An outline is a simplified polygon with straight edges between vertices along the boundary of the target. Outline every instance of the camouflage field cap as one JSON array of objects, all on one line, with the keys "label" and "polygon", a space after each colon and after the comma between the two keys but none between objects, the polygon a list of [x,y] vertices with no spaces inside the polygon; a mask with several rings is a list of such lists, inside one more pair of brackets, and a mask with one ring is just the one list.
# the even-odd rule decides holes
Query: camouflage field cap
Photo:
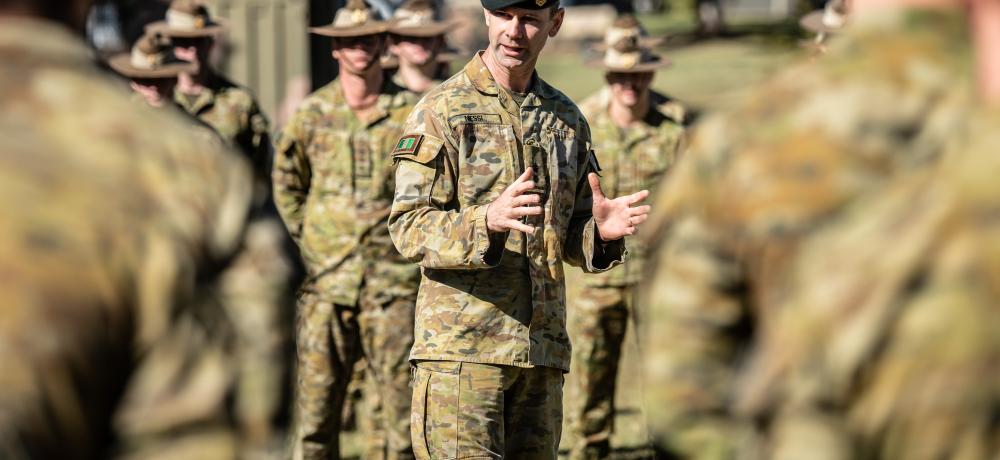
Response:
[{"label": "camouflage field cap", "polygon": [[165,20],[155,22],[147,25],[146,30],[160,33],[169,37],[186,38],[211,37],[223,29],[224,25],[218,20],[212,18],[205,5],[196,0],[173,0],[166,13]]},{"label": "camouflage field cap", "polygon": [[399,35],[417,37],[428,37],[443,36],[458,23],[451,20],[440,21],[434,20],[434,9],[431,0],[409,0],[403,3],[394,13],[388,32]]},{"label": "camouflage field cap", "polygon": [[197,65],[181,60],[174,56],[169,38],[156,32],[147,31],[145,35],[138,40],[129,53],[122,53],[112,57],[109,61],[109,65],[118,73],[128,78],[175,78],[181,73],[196,73]]},{"label": "camouflage field cap", "polygon": [[381,34],[387,32],[389,24],[384,21],[380,21],[377,13],[363,0],[349,0],[345,6],[337,11],[334,21],[330,25],[310,28],[311,32],[318,35],[341,38]]},{"label": "camouflage field cap", "polygon": [[596,59],[586,62],[589,66],[601,68],[609,72],[619,72],[630,73],[651,72],[670,65],[669,61],[652,52],[650,48],[642,44],[643,29],[637,19],[631,15],[624,15],[615,20],[606,33],[603,44],[604,56],[600,59]]},{"label": "camouflage field cap", "polygon": [[841,31],[848,21],[847,3],[843,0],[829,0],[825,7],[821,10],[813,11],[807,14],[800,19],[800,26],[809,31],[818,34],[826,34],[835,33]]}]

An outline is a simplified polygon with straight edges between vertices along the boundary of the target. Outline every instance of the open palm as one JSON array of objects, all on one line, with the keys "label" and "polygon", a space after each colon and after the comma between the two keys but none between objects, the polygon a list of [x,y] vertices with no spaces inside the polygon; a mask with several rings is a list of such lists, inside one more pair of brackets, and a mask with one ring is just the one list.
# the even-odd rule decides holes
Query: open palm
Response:
[{"label": "open palm", "polygon": [[629,195],[613,199],[608,199],[601,190],[599,178],[596,173],[589,173],[588,179],[593,195],[593,202],[592,211],[601,239],[605,241],[611,241],[634,234],[638,226],[646,220],[651,209],[649,205],[634,206],[648,197],[649,192],[645,190]]}]

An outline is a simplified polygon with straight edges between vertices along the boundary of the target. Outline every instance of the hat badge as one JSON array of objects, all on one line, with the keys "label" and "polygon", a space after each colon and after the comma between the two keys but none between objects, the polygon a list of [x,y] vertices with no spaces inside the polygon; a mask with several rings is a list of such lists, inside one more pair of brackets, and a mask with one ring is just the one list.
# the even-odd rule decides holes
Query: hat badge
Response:
[{"label": "hat badge", "polygon": [[540,7],[544,5],[547,1],[548,0],[535,0],[535,4]]}]

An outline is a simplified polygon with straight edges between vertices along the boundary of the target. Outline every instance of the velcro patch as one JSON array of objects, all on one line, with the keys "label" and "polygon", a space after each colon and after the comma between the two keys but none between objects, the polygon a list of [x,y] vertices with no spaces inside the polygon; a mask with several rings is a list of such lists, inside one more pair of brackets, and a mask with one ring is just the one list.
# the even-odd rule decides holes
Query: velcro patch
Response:
[{"label": "velcro patch", "polygon": [[449,118],[449,123],[453,125],[458,124],[503,124],[500,115],[493,113],[473,113],[471,114],[465,114],[455,115]]},{"label": "velcro patch", "polygon": [[411,134],[401,137],[396,146],[392,152],[392,156],[399,155],[412,154],[416,152],[419,147],[424,136],[421,134]]}]

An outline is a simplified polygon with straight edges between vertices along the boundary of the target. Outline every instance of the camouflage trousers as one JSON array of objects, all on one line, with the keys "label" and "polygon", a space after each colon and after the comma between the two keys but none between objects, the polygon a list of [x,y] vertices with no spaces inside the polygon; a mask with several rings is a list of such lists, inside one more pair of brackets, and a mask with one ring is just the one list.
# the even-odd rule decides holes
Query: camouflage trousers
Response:
[{"label": "camouflage trousers", "polygon": [[413,459],[409,433],[411,390],[409,384],[409,369],[408,356],[413,343],[414,299],[386,299],[375,293],[363,293],[359,307],[335,304],[321,299],[316,293],[304,290],[300,297],[297,336],[297,373],[294,433],[292,459],[327,459],[340,457],[339,435],[344,403],[355,364],[363,355],[368,363],[365,391],[377,399],[379,410],[371,414],[374,418],[366,434],[377,439],[369,440],[369,445],[382,446],[380,452],[370,447],[366,449],[366,458]]},{"label": "camouflage trousers", "polygon": [[572,306],[570,314],[570,335],[573,347],[572,365],[573,385],[566,403],[567,428],[575,441],[570,448],[569,459],[595,459],[608,458],[610,451],[609,441],[614,428],[616,383],[622,348],[630,316],[634,308],[634,297],[632,287],[587,287],[581,290],[580,296]]},{"label": "camouflage trousers", "polygon": [[249,223],[243,248],[231,265],[221,276],[221,295],[222,303],[233,322],[237,340],[235,358],[237,371],[235,395],[235,412],[246,446],[245,457],[267,457],[280,452],[285,427],[277,424],[287,419],[287,400],[290,374],[288,341],[292,332],[292,312],[295,304],[293,280],[296,270],[293,260],[284,250],[287,234],[282,223],[275,218],[261,218]]},{"label": "camouflage trousers", "polygon": [[530,368],[447,361],[421,361],[416,364],[413,391],[412,434],[415,455],[419,460],[469,459],[556,459],[561,432],[563,371],[547,367]]}]

